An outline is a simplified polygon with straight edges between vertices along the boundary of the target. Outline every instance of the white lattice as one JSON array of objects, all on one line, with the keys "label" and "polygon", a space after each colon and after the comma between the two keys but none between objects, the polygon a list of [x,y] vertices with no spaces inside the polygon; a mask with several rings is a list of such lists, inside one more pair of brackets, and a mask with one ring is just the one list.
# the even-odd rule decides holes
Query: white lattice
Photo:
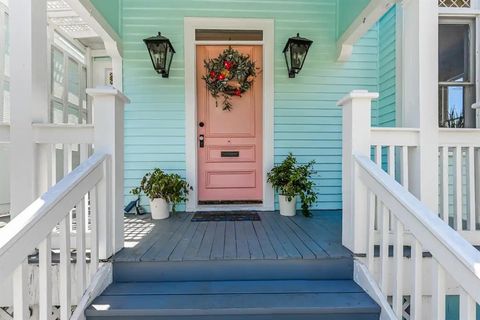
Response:
[{"label": "white lattice", "polygon": [[70,6],[64,1],[62,0],[48,0],[47,3],[47,10],[71,10]]},{"label": "white lattice", "polygon": [[471,0],[439,0],[438,3],[439,3],[439,7],[460,8],[470,8],[471,6]]}]

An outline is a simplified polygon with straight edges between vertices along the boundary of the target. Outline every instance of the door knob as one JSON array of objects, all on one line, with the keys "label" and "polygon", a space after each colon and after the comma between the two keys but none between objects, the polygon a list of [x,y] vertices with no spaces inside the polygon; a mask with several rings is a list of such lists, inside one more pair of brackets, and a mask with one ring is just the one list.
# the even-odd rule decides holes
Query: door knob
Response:
[{"label": "door knob", "polygon": [[200,135],[199,138],[199,146],[200,148],[204,148],[204,142],[205,138],[204,135]]},{"label": "door knob", "polygon": [[199,127],[202,127],[200,128],[204,127],[205,123],[204,125],[204,122],[199,122]]}]

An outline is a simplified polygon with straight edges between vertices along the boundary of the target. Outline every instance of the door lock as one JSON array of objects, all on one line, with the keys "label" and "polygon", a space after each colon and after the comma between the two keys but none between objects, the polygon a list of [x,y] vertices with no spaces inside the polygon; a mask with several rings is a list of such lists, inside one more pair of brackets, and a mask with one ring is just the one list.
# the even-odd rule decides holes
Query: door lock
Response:
[{"label": "door lock", "polygon": [[203,134],[199,136],[199,146],[200,148],[204,148],[204,142],[205,138]]}]

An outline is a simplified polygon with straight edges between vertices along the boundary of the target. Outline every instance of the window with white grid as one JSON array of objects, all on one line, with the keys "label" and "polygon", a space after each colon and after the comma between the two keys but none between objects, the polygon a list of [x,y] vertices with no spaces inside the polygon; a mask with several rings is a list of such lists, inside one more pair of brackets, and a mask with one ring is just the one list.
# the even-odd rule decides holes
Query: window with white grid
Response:
[{"label": "window with white grid", "polygon": [[471,6],[471,0],[440,0],[438,1],[439,7],[456,8],[470,8]]}]

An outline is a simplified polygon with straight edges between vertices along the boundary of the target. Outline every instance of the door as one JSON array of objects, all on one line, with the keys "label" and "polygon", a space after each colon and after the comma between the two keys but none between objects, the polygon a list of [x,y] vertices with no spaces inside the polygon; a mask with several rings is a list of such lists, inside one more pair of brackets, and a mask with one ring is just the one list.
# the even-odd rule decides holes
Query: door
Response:
[{"label": "door", "polygon": [[[230,112],[222,110],[222,97],[218,98],[218,107],[215,98],[211,96],[202,77],[206,72],[203,60],[215,58],[228,47],[224,46],[197,46],[196,64],[197,72],[197,143],[198,165],[198,198],[200,204],[213,203],[261,203],[263,195],[262,150],[262,113],[263,91],[262,64],[263,60],[262,51],[262,46],[232,46],[232,48],[244,54],[248,54],[255,63],[257,68],[257,75],[251,88],[240,97],[232,97],[231,101],[233,106]],[[199,141],[203,137],[203,144]]]}]

